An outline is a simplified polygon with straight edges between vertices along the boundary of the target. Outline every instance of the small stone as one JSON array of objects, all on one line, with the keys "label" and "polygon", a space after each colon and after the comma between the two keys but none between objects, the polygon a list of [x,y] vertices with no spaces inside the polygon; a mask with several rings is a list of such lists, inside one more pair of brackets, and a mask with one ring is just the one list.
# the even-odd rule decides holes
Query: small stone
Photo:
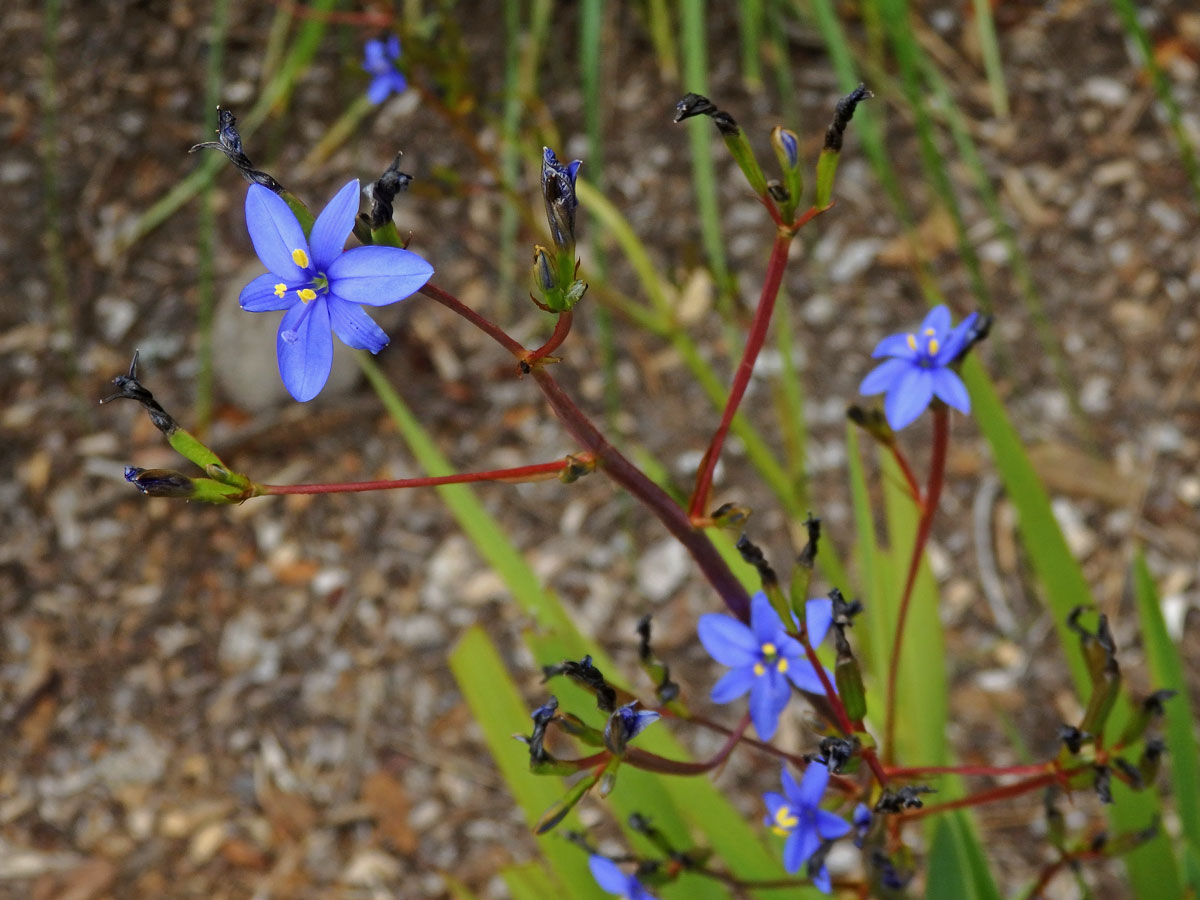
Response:
[{"label": "small stone", "polygon": [[688,573],[689,563],[687,552],[677,541],[666,539],[651,546],[643,555],[637,564],[637,582],[640,592],[649,599],[657,602],[665,600],[682,584]]}]

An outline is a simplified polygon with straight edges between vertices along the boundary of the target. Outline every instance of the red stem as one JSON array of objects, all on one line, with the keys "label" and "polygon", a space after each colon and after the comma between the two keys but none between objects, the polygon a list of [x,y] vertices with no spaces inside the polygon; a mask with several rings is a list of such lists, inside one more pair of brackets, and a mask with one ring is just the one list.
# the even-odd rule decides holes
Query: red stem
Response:
[{"label": "red stem", "polygon": [[685,776],[691,776],[704,774],[724,763],[741,739],[751,720],[748,711],[742,718],[737,726],[730,734],[724,745],[708,761],[690,762],[674,760],[636,748],[628,748],[623,758],[625,762],[637,768],[658,773]]},{"label": "red stem", "polygon": [[431,283],[426,283],[418,292],[442,304],[467,320],[476,327],[491,337],[518,359],[523,359],[528,352],[521,344],[511,337],[499,327],[464,304],[456,297]]},{"label": "red stem", "polygon": [[889,663],[887,686],[884,749],[884,762],[889,763],[895,758],[895,717],[899,667],[906,621],[916,577],[931,530],[943,483],[949,433],[947,407],[939,402],[934,405],[934,436],[928,481],[899,611]]},{"label": "red stem", "polygon": [[913,472],[906,458],[900,450],[898,446],[893,442],[890,447],[893,457],[900,469],[915,503],[920,507],[922,503],[922,498],[920,489]]},{"label": "red stem", "polygon": [[544,345],[528,353],[522,361],[526,364],[531,365],[548,356],[562,344],[570,333],[573,319],[573,311],[568,310],[559,314],[554,331],[551,336]]},{"label": "red stem", "polygon": [[663,490],[608,442],[545,368],[534,368],[532,376],[537,382],[552,410],[575,440],[594,455],[598,468],[617,484],[627,490],[661,521],[670,532],[690,553],[705,577],[722,598],[730,612],[744,623],[749,621],[749,594],[705,535],[694,527],[686,512]]},{"label": "red stem", "polygon": [[900,816],[906,821],[922,818],[957,809],[972,807],[1007,799],[1037,790],[1059,781],[1061,776],[1053,771],[1043,773],[1014,784],[993,788],[943,803],[927,805],[922,808],[904,811]]},{"label": "red stem", "polygon": [[688,515],[694,521],[701,519],[711,488],[713,475],[725,440],[750,380],[755,362],[764,342],[785,269],[794,231],[790,229],[779,229],[776,234],[767,268],[766,276],[746,343],[720,423],[703,458],[688,508]]},{"label": "red stem", "polygon": [[571,460],[565,460],[505,469],[431,477],[342,483],[283,485],[260,484],[256,486],[261,495],[321,494],[362,492],[478,482],[496,482],[515,483],[548,480],[572,464]]},{"label": "red stem", "polygon": [[885,769],[889,778],[902,779],[909,779],[941,774],[967,776],[1015,776],[1038,775],[1047,771],[1047,764],[1029,764],[1006,767],[980,766],[938,766],[892,767]]},{"label": "red stem", "polygon": [[[591,453],[597,464],[611,480],[628,491],[659,519],[690,553],[705,577],[721,597],[730,612],[743,622],[749,622],[749,594],[704,534],[695,528],[684,510],[664,491],[609,443],[544,367],[534,367],[532,374],[552,410],[570,434]],[[427,283],[420,292],[442,304],[480,329],[520,360],[524,359],[527,351],[501,329],[472,310],[448,292]]]}]

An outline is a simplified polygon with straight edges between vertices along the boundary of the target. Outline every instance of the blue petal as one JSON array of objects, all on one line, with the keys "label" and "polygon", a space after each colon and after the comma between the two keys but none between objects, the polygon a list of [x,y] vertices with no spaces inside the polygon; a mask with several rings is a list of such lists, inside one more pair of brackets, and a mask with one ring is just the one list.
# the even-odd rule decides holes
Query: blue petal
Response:
[{"label": "blue petal", "polygon": [[890,426],[895,430],[900,430],[910,424],[928,407],[933,395],[933,380],[930,370],[913,367],[896,382],[885,398],[885,415]]},{"label": "blue petal", "polygon": [[803,806],[804,797],[800,792],[799,786],[789,771],[786,766],[782,769],[781,776],[781,780],[784,790],[784,794],[790,804],[798,808]]},{"label": "blue petal", "polygon": [[697,627],[700,640],[707,652],[719,663],[729,666],[751,666],[760,659],[759,645],[750,629],[739,621],[725,614],[711,613],[700,617]]},{"label": "blue petal", "polygon": [[809,809],[815,808],[819,803],[826,789],[830,775],[829,769],[822,763],[814,761],[809,764],[802,777],[796,799],[797,805]]},{"label": "blue petal", "polygon": [[970,399],[964,384],[956,373],[948,369],[941,369],[934,372],[932,378],[933,389],[935,394],[948,405],[964,413],[970,413]]},{"label": "blue petal", "polygon": [[355,247],[337,256],[326,270],[330,283],[330,292],[350,302],[375,306],[386,305],[404,299],[422,287],[433,274],[433,267],[417,254],[398,248],[378,246]]},{"label": "blue petal", "polygon": [[317,270],[324,272],[328,270],[331,264],[342,252],[346,240],[351,231],[359,206],[359,182],[355,178],[338,191],[317,217],[311,232],[311,246],[314,265]]},{"label": "blue petal", "polygon": [[751,617],[750,628],[757,645],[776,642],[780,636],[780,632],[784,630],[784,625],[764,592],[760,591],[755,593],[751,599]]},{"label": "blue petal", "polygon": [[401,52],[401,47],[399,38],[395,35],[390,35],[386,42],[385,52],[389,60],[393,62],[399,59]]},{"label": "blue petal", "polygon": [[712,701],[719,704],[728,703],[740,697],[752,688],[757,679],[750,667],[741,667],[730,671],[715,684],[710,694]]},{"label": "blue petal", "polygon": [[806,625],[810,643],[815,647],[823,641],[832,623],[833,617],[833,604],[829,598],[814,598],[807,601],[805,608]]},{"label": "blue petal", "polygon": [[777,827],[776,816],[779,810],[784,807],[789,805],[785,797],[778,793],[774,792],[768,792],[763,794],[763,799],[767,809],[767,812],[764,818],[764,824],[771,827]]},{"label": "blue petal", "polygon": [[764,740],[770,740],[777,729],[779,717],[791,696],[791,689],[786,679],[780,676],[776,670],[768,669],[763,675],[754,677],[749,703],[751,718],[760,737]]},{"label": "blue petal", "polygon": [[[305,402],[316,396],[326,383],[331,370],[333,349],[327,305],[322,297],[308,304],[298,303],[287,312],[283,318],[277,338],[277,352],[280,373],[286,388],[297,401]],[[289,341],[284,338],[286,332],[296,331],[296,340]]]},{"label": "blue petal", "polygon": [[933,329],[935,337],[940,340],[944,338],[946,332],[951,328],[951,313],[946,305],[942,304],[929,311],[922,322],[919,330],[923,334],[926,330]]},{"label": "blue petal", "polygon": [[847,834],[851,829],[851,824],[833,813],[823,809],[816,809],[815,814],[815,829],[823,840],[834,840]]},{"label": "blue petal", "polygon": [[377,73],[390,67],[390,62],[385,55],[385,42],[381,39],[373,39],[367,41],[364,46],[364,58],[363,67],[367,72]]},{"label": "blue petal", "polygon": [[808,822],[802,821],[800,825],[791,833],[784,847],[783,861],[785,870],[792,874],[798,872],[803,864],[816,850],[819,846],[819,839],[808,827]]},{"label": "blue petal", "polygon": [[910,346],[909,341],[912,335],[906,332],[891,335],[882,339],[876,347],[872,354],[873,358],[891,357],[909,360],[915,360],[919,352]]},{"label": "blue petal", "polygon": [[389,343],[388,335],[360,306],[342,301],[340,298],[330,296],[328,302],[331,326],[341,341],[352,348],[366,350],[376,354]]},{"label": "blue petal", "polygon": [[384,101],[392,92],[392,84],[387,74],[383,73],[375,76],[370,83],[367,90],[367,98],[372,105],[378,105]]},{"label": "blue petal", "polygon": [[622,726],[626,733],[626,739],[631,740],[642,732],[651,724],[661,718],[661,714],[651,710],[634,711],[627,719],[623,717]]},{"label": "blue petal", "polygon": [[252,280],[239,294],[239,303],[242,309],[253,312],[261,312],[288,308],[299,301],[295,292],[296,285],[286,285],[283,297],[277,296],[276,287],[281,282],[278,276],[268,272]]},{"label": "blue petal", "polygon": [[283,281],[289,283],[305,281],[310,277],[293,259],[293,251],[299,249],[308,254],[308,244],[301,226],[285,201],[269,189],[254,183],[247,192],[245,207],[247,226],[255,251],[263,264]]},{"label": "blue petal", "polygon": [[972,312],[957,326],[953,329],[942,343],[934,359],[935,365],[942,366],[950,364],[960,354],[968,333],[974,325],[978,317],[977,313]]},{"label": "blue petal", "polygon": [[825,689],[814,667],[805,659],[800,659],[790,663],[785,676],[797,687],[807,692],[823,695]]},{"label": "blue petal", "polygon": [[893,358],[879,365],[864,378],[860,385],[859,392],[865,396],[869,396],[887,391],[905,374],[915,366],[910,360]]},{"label": "blue petal", "polygon": [[810,875],[814,887],[824,894],[831,894],[832,888],[831,878],[826,866],[822,865],[820,869],[814,874]]},{"label": "blue petal", "polygon": [[608,893],[624,896],[628,893],[630,877],[623,872],[616,863],[609,859],[598,855],[591,855],[588,862],[589,868],[597,884]]}]

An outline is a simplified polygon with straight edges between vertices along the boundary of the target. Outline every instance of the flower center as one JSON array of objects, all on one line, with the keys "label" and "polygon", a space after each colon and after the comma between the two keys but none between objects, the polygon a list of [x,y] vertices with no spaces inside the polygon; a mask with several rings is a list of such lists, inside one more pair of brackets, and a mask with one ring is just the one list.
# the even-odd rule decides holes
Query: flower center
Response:
[{"label": "flower center", "polygon": [[754,665],[753,671],[756,676],[761,676],[765,674],[768,666],[774,667],[781,675],[788,670],[788,662],[786,658],[779,655],[777,646],[772,642],[766,642],[760,645],[761,660]]},{"label": "flower center", "polygon": [[778,808],[773,817],[774,821],[772,829],[775,833],[781,836],[787,836],[799,823],[799,819],[793,811],[790,805],[784,804]]},{"label": "flower center", "polygon": [[926,328],[919,335],[912,333],[907,334],[906,343],[910,349],[918,354],[917,364],[926,368],[932,367],[935,358],[940,348],[940,343],[938,339],[936,330],[932,328]]}]

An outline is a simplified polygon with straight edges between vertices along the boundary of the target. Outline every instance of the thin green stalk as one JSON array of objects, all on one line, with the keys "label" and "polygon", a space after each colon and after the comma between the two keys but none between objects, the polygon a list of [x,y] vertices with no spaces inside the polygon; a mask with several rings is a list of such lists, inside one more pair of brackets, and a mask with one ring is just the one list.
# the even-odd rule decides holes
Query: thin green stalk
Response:
[{"label": "thin green stalk", "polygon": [[1181,111],[1172,91],[1170,83],[1154,55],[1149,36],[1138,19],[1137,6],[1130,0],[1111,0],[1129,38],[1138,51],[1141,63],[1147,70],[1159,101],[1163,107],[1176,142],[1181,162],[1187,175],[1196,203],[1200,206],[1200,162],[1197,158],[1197,151],[1183,123]]},{"label": "thin green stalk", "polygon": [[[520,49],[522,37],[520,0],[505,0],[503,7],[505,38],[504,76],[500,150],[500,169],[503,183],[516,185],[520,176],[521,152],[518,134],[521,120]],[[517,264],[517,239],[520,220],[517,205],[503,201],[500,205],[500,219],[498,227],[499,259],[498,267],[499,285],[497,315],[506,319],[511,311],[511,300],[517,285],[517,272],[524,269]]]},{"label": "thin green stalk", "polygon": [[[202,192],[198,222],[197,321],[197,368],[194,413],[197,431],[203,435],[211,420],[213,405],[213,322],[215,302],[215,253],[217,241],[215,194],[213,184],[210,180]],[[229,15],[229,0],[214,0],[210,27],[211,42],[206,72],[204,114],[211,122],[211,112],[220,103],[223,78],[224,54]]]},{"label": "thin green stalk", "polygon": [[647,0],[647,27],[655,49],[661,75],[665,81],[678,82],[680,75],[679,57],[674,36],[670,12],[671,6],[667,0]]},{"label": "thin green stalk", "polygon": [[[732,300],[736,289],[729,269],[720,227],[720,213],[715,168],[711,149],[712,129],[711,124],[702,116],[689,119],[684,124],[688,128],[692,159],[692,175],[702,239],[708,261],[718,286],[718,307],[727,323],[732,317]],[[707,74],[708,68],[706,30],[707,13],[705,0],[682,0],[680,5],[684,66],[684,83],[687,91],[707,95]]]},{"label": "thin green stalk", "polygon": [[994,114],[999,118],[1007,118],[1009,114],[1009,105],[1008,96],[992,10],[990,0],[972,0],[972,7]]},{"label": "thin green stalk", "polygon": [[739,6],[739,28],[741,47],[742,77],[747,90],[756,92],[762,89],[761,49],[763,38],[765,12],[762,0],[742,0]]}]

